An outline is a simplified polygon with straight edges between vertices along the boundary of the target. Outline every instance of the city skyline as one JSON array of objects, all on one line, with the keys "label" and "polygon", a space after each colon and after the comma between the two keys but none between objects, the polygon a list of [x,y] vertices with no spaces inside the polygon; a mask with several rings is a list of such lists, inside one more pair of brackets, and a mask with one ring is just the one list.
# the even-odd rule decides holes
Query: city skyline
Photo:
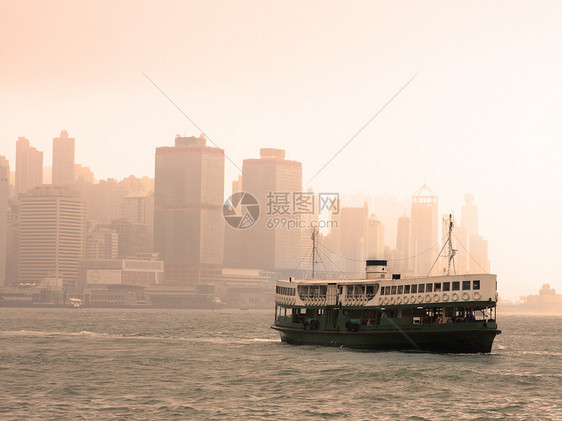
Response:
[{"label": "city skyline", "polygon": [[[560,80],[561,65],[555,52],[562,50],[559,28],[560,3],[539,1],[531,14],[524,3],[515,1],[507,12],[502,2],[487,2],[484,14],[478,4],[464,5],[460,14],[458,4],[441,4],[437,15],[433,6],[404,2],[381,6],[338,5],[329,11],[317,7],[318,3],[302,4],[303,14],[296,17],[290,7],[269,3],[249,8],[225,4],[221,14],[203,5],[195,7],[172,2],[158,7],[114,9],[110,3],[101,2],[50,9],[48,5],[2,2],[0,73],[5,82],[1,105],[0,143],[13,171],[16,139],[24,135],[43,155],[44,164],[52,162],[51,140],[65,128],[76,141],[76,162],[92,169],[98,179],[154,174],[153,151],[178,133],[198,136],[200,132],[143,76],[144,71],[239,167],[261,147],[285,148],[293,159],[303,163],[303,190],[393,195],[406,201],[424,179],[439,196],[439,215],[454,210],[458,217],[465,193],[474,192],[480,215],[479,231],[485,235],[502,295],[532,294],[543,280],[562,291],[556,263],[556,241],[562,234],[562,224],[557,214],[562,202],[556,193],[561,174]],[[418,77],[308,186],[307,181],[421,68]],[[225,169],[225,193],[240,173],[228,160]],[[118,18],[134,21],[123,33]],[[533,261],[527,268],[513,264],[519,261]],[[240,29],[238,22],[243,20],[252,31]],[[304,16],[320,14],[313,24]],[[104,32],[94,30],[104,21]],[[280,24],[269,25],[274,15]]]}]

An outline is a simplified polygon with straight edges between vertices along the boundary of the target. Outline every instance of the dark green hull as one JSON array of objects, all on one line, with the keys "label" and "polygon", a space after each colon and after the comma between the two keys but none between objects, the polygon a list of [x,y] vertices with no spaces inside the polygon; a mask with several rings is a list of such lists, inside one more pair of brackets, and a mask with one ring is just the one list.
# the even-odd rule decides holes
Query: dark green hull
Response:
[{"label": "dark green hull", "polygon": [[494,324],[485,326],[481,323],[469,323],[472,326],[453,324],[420,328],[382,329],[352,332],[348,331],[309,330],[277,325],[271,327],[279,332],[282,341],[290,344],[301,345],[314,345],[373,350],[409,350],[442,353],[487,353],[491,352],[493,341],[496,335],[502,332]]}]

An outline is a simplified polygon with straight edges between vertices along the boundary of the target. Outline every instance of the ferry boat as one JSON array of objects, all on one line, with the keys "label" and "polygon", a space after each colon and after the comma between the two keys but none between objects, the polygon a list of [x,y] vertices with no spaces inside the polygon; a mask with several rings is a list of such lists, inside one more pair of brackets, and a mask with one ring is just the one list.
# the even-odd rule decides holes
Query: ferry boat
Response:
[{"label": "ferry boat", "polygon": [[[441,276],[402,278],[399,274],[390,275],[387,270],[387,260],[366,260],[366,279],[342,280],[298,280],[291,278],[277,281],[275,299],[275,321],[272,328],[278,331],[282,341],[290,344],[317,345],[377,350],[406,350],[445,353],[487,353],[491,351],[494,338],[501,333],[496,322],[497,284],[495,274],[445,274]],[[455,255],[451,245],[451,258]]]}]

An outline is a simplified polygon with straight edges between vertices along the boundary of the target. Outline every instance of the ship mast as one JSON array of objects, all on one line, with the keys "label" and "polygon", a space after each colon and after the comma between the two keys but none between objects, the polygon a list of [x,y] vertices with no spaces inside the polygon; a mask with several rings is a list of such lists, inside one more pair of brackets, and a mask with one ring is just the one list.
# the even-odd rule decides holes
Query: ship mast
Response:
[{"label": "ship mast", "polygon": [[[441,256],[445,247],[448,247],[448,252],[447,256],[443,256],[448,259],[448,263],[446,271],[447,276],[451,274],[451,265],[453,268],[453,274],[456,274],[456,268],[454,260],[457,250],[453,248],[452,239],[452,231],[454,226],[453,217],[450,213],[447,222],[447,238],[445,242],[433,264],[429,270],[427,276],[429,277],[433,268]],[[445,269],[442,270],[445,271]]]},{"label": "ship mast", "polygon": [[316,242],[317,232],[317,228],[315,227],[313,228],[312,229],[312,236],[311,234],[312,240],[312,263],[311,261],[312,267],[312,279],[316,278],[315,277],[315,265],[317,262],[317,247]]}]

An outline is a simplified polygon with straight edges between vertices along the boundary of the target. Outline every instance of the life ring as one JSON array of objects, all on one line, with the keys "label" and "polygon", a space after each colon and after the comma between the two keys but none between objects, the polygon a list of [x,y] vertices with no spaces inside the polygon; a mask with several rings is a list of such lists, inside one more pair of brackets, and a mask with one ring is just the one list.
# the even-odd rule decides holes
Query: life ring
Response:
[{"label": "life ring", "polygon": [[385,297],[384,299],[384,303],[385,305],[388,304],[389,300],[388,297]]},{"label": "life ring", "polygon": [[465,300],[465,301],[469,300],[470,296],[467,292],[464,292],[462,295],[463,300]]},{"label": "life ring", "polygon": [[482,295],[478,292],[474,292],[473,295],[474,299],[476,300],[480,300],[481,296]]},{"label": "life ring", "polygon": [[383,298],[381,297],[379,297],[379,304],[382,304],[383,300]]},{"label": "life ring", "polygon": [[409,300],[409,299],[406,295],[403,300],[404,304],[408,304]]},{"label": "life ring", "polygon": [[402,300],[402,299],[401,297],[397,297],[396,300],[396,304],[401,304]]},{"label": "life ring", "polygon": [[430,302],[431,300],[431,296],[428,294],[426,294],[425,298],[426,302]]},{"label": "life ring", "polygon": [[449,295],[446,293],[445,292],[442,296],[443,301],[448,301],[449,299]]},{"label": "life ring", "polygon": [[440,298],[438,294],[434,294],[433,299],[434,302],[439,302]]},{"label": "life ring", "polygon": [[437,319],[437,323],[439,324],[443,323],[443,319],[444,318],[440,317]]},{"label": "life ring", "polygon": [[420,295],[418,295],[417,300],[420,304],[421,303],[423,302],[423,297],[420,293]]},{"label": "life ring", "polygon": [[457,301],[458,299],[459,298],[457,293],[453,293],[451,297],[453,301]]},{"label": "life ring", "polygon": [[395,299],[396,298],[392,297],[390,299],[390,304],[394,304]]},{"label": "life ring", "polygon": [[415,295],[413,295],[410,297],[410,301],[413,303],[415,303]]}]

